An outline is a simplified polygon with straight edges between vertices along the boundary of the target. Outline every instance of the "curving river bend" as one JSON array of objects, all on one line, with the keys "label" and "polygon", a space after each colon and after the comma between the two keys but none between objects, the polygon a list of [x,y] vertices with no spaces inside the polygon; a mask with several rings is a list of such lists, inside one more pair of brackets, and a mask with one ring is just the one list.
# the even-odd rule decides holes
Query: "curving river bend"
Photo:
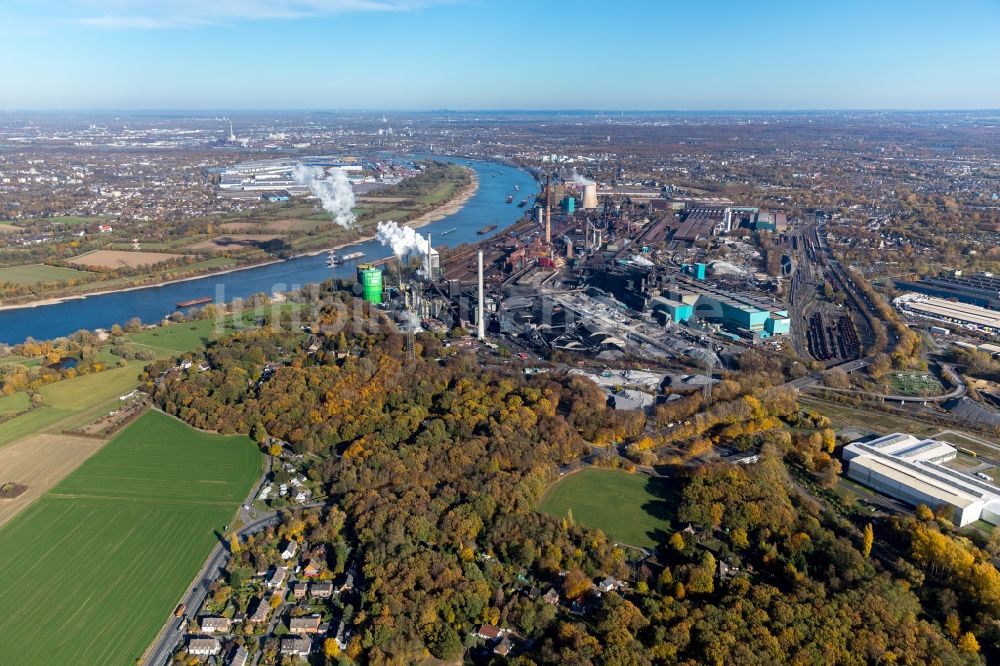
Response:
[{"label": "curving river bend", "polygon": [[[81,329],[107,328],[116,323],[122,324],[137,316],[145,323],[154,323],[174,311],[176,302],[223,293],[226,301],[263,292],[286,291],[334,277],[347,277],[355,274],[357,260],[331,269],[326,266],[327,257],[324,253],[316,256],[303,256],[280,262],[168,284],[78,298],[41,306],[0,310],[0,343],[17,344],[30,337],[40,340],[67,335]],[[457,212],[420,228],[422,234],[432,233],[434,245],[448,244],[452,247],[465,243],[478,241],[499,233],[522,216],[525,210],[516,206],[520,198],[533,196],[538,190],[535,179],[527,172],[507,165],[454,157],[432,156],[436,159],[469,165],[478,173],[479,187],[471,199]],[[358,250],[366,253],[359,261],[371,261],[391,254],[376,241],[369,241],[341,248],[338,255]],[[497,224],[497,228],[485,236],[477,235],[477,231],[489,224]],[[516,196],[513,204],[506,204],[508,194]],[[514,185],[521,187],[519,192],[514,192]]]}]

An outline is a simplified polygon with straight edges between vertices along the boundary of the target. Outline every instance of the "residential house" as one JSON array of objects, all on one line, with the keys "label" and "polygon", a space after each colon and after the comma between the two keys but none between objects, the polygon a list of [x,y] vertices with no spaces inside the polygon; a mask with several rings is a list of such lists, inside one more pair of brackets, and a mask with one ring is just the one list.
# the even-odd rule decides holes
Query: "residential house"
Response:
[{"label": "residential house", "polygon": [[494,648],[493,652],[497,655],[505,657],[511,652],[513,645],[509,637],[505,636]]},{"label": "residential house", "polygon": [[314,354],[317,351],[322,347],[322,342],[320,338],[314,336],[309,339],[307,346],[307,353],[310,355]]},{"label": "residential house", "polygon": [[319,576],[322,568],[320,563],[315,559],[310,559],[303,570],[302,575],[307,578],[311,578]]},{"label": "residential house", "polygon": [[543,601],[548,604],[553,605],[557,605],[560,600],[560,596],[554,588],[550,588],[542,597]]},{"label": "residential house", "polygon": [[302,581],[298,581],[292,585],[292,593],[295,599],[301,599],[305,597],[308,590],[308,584]]},{"label": "residential house", "polygon": [[293,558],[298,551],[298,542],[291,539],[286,545],[284,549],[281,554],[281,558],[284,560],[288,560]]},{"label": "residential house", "polygon": [[228,662],[229,666],[246,666],[249,660],[249,653],[243,646],[239,646],[235,651]]},{"label": "residential house", "polygon": [[281,639],[279,646],[279,651],[282,656],[295,656],[307,658],[311,651],[312,643],[310,639],[299,637],[286,637]]},{"label": "residential house", "polygon": [[485,640],[490,641],[494,640],[500,637],[502,633],[501,630],[494,626],[489,624],[482,624],[476,631],[476,636]]},{"label": "residential house", "polygon": [[609,576],[602,580],[597,586],[600,591],[606,593],[619,589],[624,586],[623,582],[611,576]]},{"label": "residential house", "polygon": [[308,634],[314,634],[319,632],[320,622],[323,619],[318,615],[309,615],[304,617],[294,617],[288,621],[288,632],[302,636]]},{"label": "residential house", "polygon": [[218,655],[222,649],[220,641],[214,638],[191,638],[188,643],[187,650],[188,654],[196,656],[205,656]]},{"label": "residential house", "polygon": [[252,615],[250,616],[249,621],[253,624],[262,624],[266,622],[268,618],[270,610],[267,600],[261,599]]},{"label": "residential house", "polygon": [[321,622],[321,616],[315,615],[301,617],[294,617],[289,620],[289,629],[290,633],[300,635],[313,634],[318,632]]},{"label": "residential house", "polygon": [[719,558],[718,563],[718,576],[721,581],[726,581],[736,576],[740,571],[737,567],[733,567],[723,560]]},{"label": "residential house", "polygon": [[270,589],[278,589],[283,585],[287,574],[287,567],[277,567],[266,582],[267,587]]},{"label": "residential house", "polygon": [[229,618],[213,616],[206,617],[201,617],[200,624],[201,632],[210,634],[218,632],[221,633],[226,633],[230,630],[231,621]]},{"label": "residential house", "polygon": [[310,585],[310,592],[312,596],[318,599],[329,599],[333,593],[333,583],[330,581],[324,581],[320,582],[315,582]]}]

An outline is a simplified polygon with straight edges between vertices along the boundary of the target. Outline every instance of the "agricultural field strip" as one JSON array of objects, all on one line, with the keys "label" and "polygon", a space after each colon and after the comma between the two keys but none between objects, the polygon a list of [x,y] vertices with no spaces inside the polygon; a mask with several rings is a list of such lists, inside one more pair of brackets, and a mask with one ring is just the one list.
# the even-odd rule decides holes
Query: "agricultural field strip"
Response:
[{"label": "agricultural field strip", "polygon": [[[30,666],[57,663],[128,663],[141,654],[159,629],[162,618],[201,565],[217,536],[212,532],[230,519],[236,506],[260,475],[260,451],[245,438],[202,434],[158,412],[148,412],[96,455],[0,531],[0,548],[12,554],[5,560],[5,572],[12,573],[9,584],[0,588],[0,606],[10,609],[9,620],[0,620],[0,654],[18,654],[19,664]],[[78,575],[53,578],[51,571],[76,571]],[[53,642],[52,626],[63,627]],[[109,482],[117,494],[108,497]],[[108,474],[117,469],[120,473],[109,480]]]},{"label": "agricultural field strip", "polygon": [[54,499],[71,499],[75,500],[84,499],[131,502],[141,503],[145,502],[160,505],[177,505],[182,506],[186,505],[221,506],[230,508],[234,505],[232,501],[211,501],[203,499],[191,499],[189,500],[175,499],[146,498],[131,496],[100,495],[94,494],[75,494],[51,492],[46,497]]},{"label": "agricultural field strip", "polygon": [[0,449],[0,482],[13,481],[27,485],[29,489],[16,498],[0,502],[0,526],[5,524],[47,492],[103,446],[105,442],[99,439],[49,434],[39,434]]},{"label": "agricultural field strip", "polygon": [[[11,582],[8,593],[25,601],[17,605],[18,647],[21,664],[49,664],[54,656],[71,657],[74,663],[121,663],[122,655],[140,655],[160,627],[156,624],[143,625],[135,619],[157,617],[176,601],[177,587],[185,585],[190,574],[199,567],[215,538],[202,530],[203,523],[225,521],[232,509],[203,508],[197,520],[193,508],[177,509],[128,506],[117,502],[86,500],[70,502],[42,498],[12,526],[17,527],[43,519],[48,529],[23,535],[25,547],[14,550],[4,566],[10,571],[19,571],[18,580]],[[66,571],[82,572],[77,576],[65,576],[58,585],[28,585],[24,583],[49,579],[53,558],[64,563]],[[51,622],[56,617],[62,627],[86,626],[103,628],[86,634],[79,631],[51,632]],[[87,583],[93,577],[105,582],[99,586]],[[129,604],[118,603],[121,598],[129,598]],[[162,539],[163,534],[171,534],[174,539]],[[125,543],[132,547],[126,551],[120,550]],[[0,638],[0,650],[8,641]]]}]

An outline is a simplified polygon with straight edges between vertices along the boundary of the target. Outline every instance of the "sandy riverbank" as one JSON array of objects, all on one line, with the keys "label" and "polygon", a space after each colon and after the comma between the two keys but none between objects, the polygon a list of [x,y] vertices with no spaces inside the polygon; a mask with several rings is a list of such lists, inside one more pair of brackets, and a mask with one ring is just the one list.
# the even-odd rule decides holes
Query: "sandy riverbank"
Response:
[{"label": "sandy riverbank", "polygon": [[[236,272],[284,262],[290,259],[307,256],[314,256],[371,241],[376,239],[375,235],[367,235],[362,237],[328,247],[297,253],[287,258],[248,264],[219,271],[211,271],[177,279],[106,290],[101,290],[66,296],[41,299],[20,304],[0,305],[0,311],[5,310],[40,307],[107,294],[155,288],[188,281],[219,276]],[[414,228],[425,226],[460,211],[475,194],[479,187],[478,175],[473,170],[471,182],[463,187],[456,195],[436,208],[402,224]]]}]

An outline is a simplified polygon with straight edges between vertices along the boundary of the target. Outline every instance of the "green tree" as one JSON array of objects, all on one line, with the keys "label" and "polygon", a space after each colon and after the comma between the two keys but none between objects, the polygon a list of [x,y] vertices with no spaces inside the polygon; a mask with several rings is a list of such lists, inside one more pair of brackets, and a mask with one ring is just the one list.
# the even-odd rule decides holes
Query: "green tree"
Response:
[{"label": "green tree", "polygon": [[440,659],[448,661],[453,661],[459,658],[463,651],[461,640],[456,630],[450,624],[444,623],[438,627],[436,632],[429,640],[427,646],[432,655]]}]

